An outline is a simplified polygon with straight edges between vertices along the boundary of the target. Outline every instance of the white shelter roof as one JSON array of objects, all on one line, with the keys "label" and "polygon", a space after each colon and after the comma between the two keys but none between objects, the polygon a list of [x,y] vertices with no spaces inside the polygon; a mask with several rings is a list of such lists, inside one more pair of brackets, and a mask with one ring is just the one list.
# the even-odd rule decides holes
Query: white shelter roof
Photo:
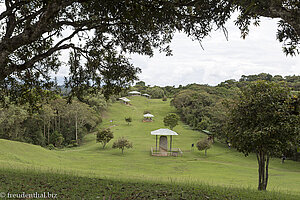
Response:
[{"label": "white shelter roof", "polygon": [[123,102],[129,102],[130,100],[125,97],[122,97],[118,99],[125,101]]},{"label": "white shelter roof", "polygon": [[148,94],[142,94],[142,96],[145,96],[150,97],[150,95]]},{"label": "white shelter roof", "polygon": [[154,117],[154,115],[147,113],[149,114],[142,115],[145,117],[151,117],[149,118]]},{"label": "white shelter roof", "polygon": [[169,129],[157,129],[159,130],[151,131],[151,135],[179,135],[177,133]]},{"label": "white shelter roof", "polygon": [[132,91],[127,93],[131,94],[142,94],[140,92],[136,91]]}]

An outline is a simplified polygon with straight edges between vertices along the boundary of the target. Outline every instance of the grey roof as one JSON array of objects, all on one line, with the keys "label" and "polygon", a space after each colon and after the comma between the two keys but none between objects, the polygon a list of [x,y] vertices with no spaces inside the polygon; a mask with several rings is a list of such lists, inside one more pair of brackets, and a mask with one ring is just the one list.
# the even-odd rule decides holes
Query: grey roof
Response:
[{"label": "grey roof", "polygon": [[159,130],[151,131],[151,135],[179,135],[177,133],[169,129],[157,129]]}]

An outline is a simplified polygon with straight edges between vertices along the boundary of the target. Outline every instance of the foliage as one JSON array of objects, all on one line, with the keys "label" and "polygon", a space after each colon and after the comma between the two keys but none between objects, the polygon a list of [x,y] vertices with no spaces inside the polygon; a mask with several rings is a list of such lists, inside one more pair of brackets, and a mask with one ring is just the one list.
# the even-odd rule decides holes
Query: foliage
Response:
[{"label": "foliage", "polygon": [[87,95],[89,96],[85,97],[85,101],[83,102],[85,102],[98,113],[100,114],[101,113],[105,111],[108,105],[108,104],[103,95],[98,94],[96,95]]},{"label": "foliage", "polygon": [[211,148],[211,146],[212,142],[210,140],[206,139],[202,140],[199,140],[196,144],[197,149],[200,151],[206,150],[205,151],[205,157],[207,154],[207,150]]},{"label": "foliage", "polygon": [[106,129],[98,130],[97,132],[97,136],[96,141],[100,143],[102,143],[103,147],[103,149],[104,149],[106,145],[110,140],[114,138],[113,132],[108,128]]},{"label": "foliage", "polygon": [[[75,139],[77,144],[86,133],[91,131],[97,124],[101,122],[101,118],[98,117],[104,109],[94,110],[87,104],[75,100],[69,105],[66,100],[58,96],[57,98],[41,103],[42,107],[39,110],[32,113],[27,108],[30,106],[10,104],[8,108],[0,108],[0,138],[22,141],[44,146],[51,144],[58,146],[71,144],[71,141]],[[105,97],[99,97],[101,102]],[[105,104],[100,107],[107,106]]]},{"label": "foliage", "polygon": [[[225,24],[236,10],[239,14],[234,24],[240,29],[243,39],[248,35],[251,22],[259,26],[260,17],[280,18],[278,25],[277,38],[283,45],[284,52],[288,55],[295,55],[299,53],[300,30],[299,25],[299,1],[287,1],[273,0],[269,2],[258,0],[248,1],[214,0],[209,3],[202,0],[192,1],[188,0],[174,1],[169,0],[163,1],[158,0],[140,1],[122,1],[114,0],[105,2],[92,0],[84,1],[68,0],[70,1],[55,0],[51,1],[0,1],[2,9],[0,15],[0,23],[2,28],[0,32],[0,95],[10,93],[10,98],[20,102],[24,100],[34,105],[36,95],[31,95],[29,91],[35,88],[35,92],[42,98],[47,94],[39,93],[55,86],[55,81],[51,81],[50,74],[58,71],[62,64],[59,59],[60,52],[67,49],[71,51],[68,66],[71,71],[64,84],[71,89],[70,95],[80,97],[91,88],[100,89],[107,99],[112,93],[118,93],[137,79],[140,69],[133,66],[125,55],[130,52],[152,56],[155,48],[171,56],[169,45],[176,31],[183,32],[193,39],[201,42],[212,30],[219,29],[223,30],[226,37],[228,36]],[[64,30],[72,30],[69,34],[65,34]],[[78,38],[80,42],[74,42],[73,38]]]},{"label": "foliage", "polygon": [[56,130],[56,131],[53,132],[50,137],[50,144],[52,144],[56,147],[60,147],[62,143],[64,140],[64,139],[63,135]]},{"label": "foliage", "polygon": [[247,156],[251,152],[256,153],[257,159],[259,166],[259,190],[266,190],[268,181],[268,172],[269,158],[272,156],[278,156],[284,154],[287,149],[294,143],[297,142],[296,139],[299,134],[299,126],[300,122],[299,117],[299,100],[296,96],[292,96],[289,89],[285,86],[279,83],[262,81],[258,81],[250,84],[242,90],[236,104],[231,105],[228,120],[227,130],[229,140],[233,147]]},{"label": "foliage", "polygon": [[165,95],[164,90],[161,88],[157,86],[153,87],[149,87],[146,89],[146,93],[152,96],[151,97],[151,98],[158,99],[163,98]]},{"label": "foliage", "polygon": [[51,150],[55,149],[55,146],[53,144],[49,144],[48,147],[49,150]]},{"label": "foliage", "polygon": [[[180,2],[151,0],[146,2],[134,1],[116,1],[102,2],[93,0],[83,1],[72,0],[68,1],[55,0],[50,2],[44,1],[15,1],[7,2],[1,1],[0,5],[4,8],[0,14],[1,31],[0,36],[0,76],[1,86],[12,94],[16,92],[15,88],[10,86],[20,87],[19,80],[24,83],[22,90],[25,91],[29,88],[46,88],[50,89],[53,85],[49,75],[53,72],[57,72],[62,64],[58,58],[61,50],[71,49],[69,62],[70,76],[66,80],[66,85],[72,89],[70,95],[79,97],[92,86],[100,88],[106,97],[111,94],[120,92],[121,88],[126,87],[137,78],[136,74],[140,72],[139,68],[134,68],[125,55],[129,53],[137,53],[152,56],[155,47],[169,55],[171,52],[168,45],[171,41],[174,33],[178,31],[184,32],[194,39],[202,40],[213,29],[212,24],[216,24],[221,29],[229,15],[230,6],[226,4],[219,4],[220,8],[215,9],[215,16],[208,12],[201,12],[205,9],[209,10],[215,8],[214,4],[202,4],[203,8],[192,4],[186,0]],[[69,34],[65,34],[63,30],[72,30]],[[75,43],[73,38],[79,38],[80,42]],[[226,13],[222,9],[226,8]]]},{"label": "foliage", "polygon": [[170,128],[172,131],[173,129],[176,125],[178,125],[179,118],[178,115],[177,115],[174,113],[169,113],[164,119],[163,121],[165,126],[171,127]]},{"label": "foliage", "polygon": [[162,99],[162,101],[167,101],[167,97],[165,95]]},{"label": "foliage", "polygon": [[182,120],[195,130],[208,130],[214,133],[219,139],[226,140],[223,128],[224,120],[226,119],[225,115],[226,111],[226,107],[224,106],[224,102],[229,101],[234,98],[237,91],[233,88],[215,87],[204,85],[192,84],[183,87],[175,94],[171,104],[176,108],[180,115]]},{"label": "foliage", "polygon": [[26,128],[23,125],[24,121],[28,118],[29,114],[25,108],[24,107],[20,107],[16,105],[12,105],[7,108],[4,108],[0,109],[0,125],[1,123],[0,130],[0,137],[5,139],[16,140],[21,140],[24,136]]},{"label": "foliage", "polygon": [[125,117],[125,121],[129,124],[128,125],[132,122],[132,118],[130,117]]},{"label": "foliage", "polygon": [[209,118],[205,117],[201,120],[202,121],[198,123],[197,129],[200,130],[204,130],[208,129],[209,125],[210,125],[210,121]]},{"label": "foliage", "polygon": [[118,140],[114,142],[112,148],[117,148],[122,150],[122,155],[125,148],[127,148],[128,149],[133,147],[132,143],[127,139],[124,137],[120,137],[122,138],[118,138]]},{"label": "foliage", "polygon": [[218,87],[230,88],[234,88],[236,87],[240,88],[245,86],[249,83],[254,81],[263,80],[275,82],[286,82],[288,86],[292,88],[292,90],[296,91],[300,91],[300,76],[294,75],[290,76],[290,75],[282,77],[281,75],[276,75],[272,76],[271,74],[263,73],[259,73],[261,74],[247,75],[242,75],[240,79],[237,81],[233,79],[227,80],[218,84]]}]

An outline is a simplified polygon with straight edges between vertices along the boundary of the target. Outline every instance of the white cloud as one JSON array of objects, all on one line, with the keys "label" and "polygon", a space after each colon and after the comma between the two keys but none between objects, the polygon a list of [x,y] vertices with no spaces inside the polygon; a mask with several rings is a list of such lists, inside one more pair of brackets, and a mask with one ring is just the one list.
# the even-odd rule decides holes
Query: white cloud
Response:
[{"label": "white cloud", "polygon": [[300,74],[300,56],[294,57],[286,57],[282,51],[282,45],[276,40],[277,20],[263,18],[260,27],[251,27],[249,36],[244,40],[240,38],[240,31],[234,26],[233,22],[228,23],[227,27],[229,34],[229,41],[226,41],[225,37],[222,31],[213,32],[210,37],[203,40],[202,44],[205,50],[203,50],[197,41],[192,41],[183,34],[177,33],[174,38],[171,45],[173,52],[173,56],[167,57],[163,54],[156,53],[153,58],[137,55],[131,55],[134,64],[143,70],[139,77],[148,84],[153,85],[185,85],[189,83],[198,83],[215,85],[225,80],[234,78],[238,80],[241,75],[257,74],[262,72],[269,73],[273,75],[279,74],[284,76],[287,75]]}]

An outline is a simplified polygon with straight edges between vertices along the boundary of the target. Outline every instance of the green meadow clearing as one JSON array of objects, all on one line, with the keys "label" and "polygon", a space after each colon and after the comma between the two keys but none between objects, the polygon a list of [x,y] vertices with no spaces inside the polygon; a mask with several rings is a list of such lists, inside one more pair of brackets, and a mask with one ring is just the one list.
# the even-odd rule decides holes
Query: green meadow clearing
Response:
[{"label": "green meadow clearing", "polygon": [[[75,148],[67,148],[60,150],[49,150],[38,146],[17,142],[4,140],[0,140],[0,169],[1,173],[6,171],[26,172],[33,171],[37,172],[78,176],[89,178],[99,178],[107,180],[119,181],[176,184],[183,184],[221,186],[232,188],[246,188],[252,190],[257,189],[258,179],[258,170],[256,157],[252,155],[245,157],[240,153],[220,143],[215,142],[212,148],[208,150],[207,156],[195,149],[191,150],[191,144],[196,143],[198,139],[206,137],[205,134],[195,131],[189,129],[189,127],[181,123],[173,129],[180,135],[173,137],[173,147],[179,147],[183,152],[183,157],[154,157],[150,156],[150,148],[155,146],[155,136],[150,135],[151,131],[161,128],[164,128],[163,119],[168,113],[176,111],[170,105],[170,101],[165,101],[140,97],[130,97],[132,106],[127,106],[118,102],[112,104],[105,115],[101,127],[105,128],[110,127],[115,137],[103,150],[101,144],[95,142],[96,134],[90,134],[85,137],[82,146]],[[274,158],[270,162],[268,191],[272,191],[292,194],[300,197],[300,163],[288,160],[282,165],[280,159]],[[133,148],[124,151],[123,156],[120,149],[111,149],[113,141],[121,136],[128,138],[133,144]],[[142,123],[144,110],[149,110],[154,116],[154,122]],[[132,122],[129,126],[124,119],[126,117],[132,117]]]}]

